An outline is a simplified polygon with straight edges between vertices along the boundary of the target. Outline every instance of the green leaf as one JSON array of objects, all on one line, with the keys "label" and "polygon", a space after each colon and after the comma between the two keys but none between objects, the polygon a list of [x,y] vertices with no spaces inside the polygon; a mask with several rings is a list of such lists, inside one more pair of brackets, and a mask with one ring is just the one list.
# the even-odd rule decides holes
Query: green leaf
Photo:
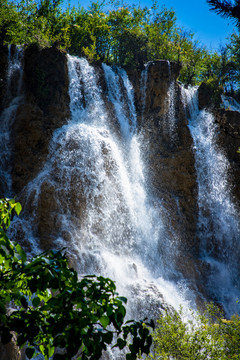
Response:
[{"label": "green leaf", "polygon": [[107,332],[102,334],[102,337],[103,341],[107,343],[107,344],[111,344],[111,343],[113,339],[113,333],[109,331]]},{"label": "green leaf", "polygon": [[27,341],[27,334],[23,334],[23,333],[19,335],[17,339],[17,345],[20,347],[26,343]]},{"label": "green leaf", "polygon": [[14,207],[15,211],[19,217],[20,211],[21,213],[22,208],[21,204],[18,202],[14,204],[16,205]]},{"label": "green leaf", "polygon": [[17,252],[20,256],[22,261],[25,262],[27,258],[26,254],[22,248],[19,244],[16,244],[15,247]]},{"label": "green leaf", "polygon": [[123,297],[117,297],[117,299],[125,303],[126,305],[127,301],[127,298]]},{"label": "green leaf", "polygon": [[104,315],[100,318],[100,322],[101,324],[104,328],[105,329],[109,324],[110,323],[109,318],[109,317]]},{"label": "green leaf", "polygon": [[28,308],[28,303],[25,297],[23,295],[20,300],[21,301],[21,305],[26,309]]},{"label": "green leaf", "polygon": [[33,348],[28,347],[25,352],[28,358],[31,359],[34,355],[35,353],[35,349]]},{"label": "green leaf", "polygon": [[120,350],[122,350],[127,344],[126,340],[124,340],[120,338],[118,338],[116,346],[119,347]]},{"label": "green leaf", "polygon": [[36,307],[40,304],[41,300],[40,301],[39,297],[34,297],[36,298],[32,299],[32,303],[34,307]]},{"label": "green leaf", "polygon": [[0,301],[0,315],[4,314],[5,316],[6,312],[6,308],[5,303],[4,305],[1,298]]},{"label": "green leaf", "polygon": [[55,347],[50,345],[49,343],[47,346],[48,352],[48,356],[49,358],[52,357],[53,353],[54,355]]},{"label": "green leaf", "polygon": [[45,346],[44,345],[40,345],[39,347],[40,351],[44,356],[45,353]]}]

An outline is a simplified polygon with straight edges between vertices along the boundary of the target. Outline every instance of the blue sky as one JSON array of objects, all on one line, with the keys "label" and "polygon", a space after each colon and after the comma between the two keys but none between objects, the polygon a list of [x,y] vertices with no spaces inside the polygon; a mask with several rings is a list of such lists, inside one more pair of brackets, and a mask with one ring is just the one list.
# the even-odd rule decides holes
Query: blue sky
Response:
[{"label": "blue sky", "polygon": [[[167,0],[163,1],[158,1],[159,6],[165,5],[168,8],[173,8],[176,12],[179,26],[182,26],[189,30],[193,31],[195,34],[195,39],[199,40],[203,45],[207,45],[208,48],[212,50],[217,50],[220,43],[224,43],[226,37],[232,33],[234,27],[232,22],[226,19],[221,18],[220,16],[209,10],[209,6],[207,5],[206,0]],[[151,0],[126,0],[122,3],[132,4],[134,3],[141,6],[147,6],[150,8],[152,4]],[[70,0],[70,5],[77,5],[78,3],[82,6],[86,8],[90,5],[90,0]]]}]

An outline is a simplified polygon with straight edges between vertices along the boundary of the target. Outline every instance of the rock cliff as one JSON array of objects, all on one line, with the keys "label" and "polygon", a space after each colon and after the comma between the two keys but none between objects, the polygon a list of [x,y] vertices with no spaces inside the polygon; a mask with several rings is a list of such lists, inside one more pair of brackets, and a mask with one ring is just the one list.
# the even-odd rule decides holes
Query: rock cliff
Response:
[{"label": "rock cliff", "polygon": [[[154,200],[154,205],[160,216],[164,218],[166,223],[170,224],[171,234],[178,246],[179,251],[173,260],[186,277],[192,280],[198,275],[193,260],[199,256],[199,244],[195,234],[197,213],[196,192],[196,178],[194,166],[194,158],[192,150],[192,140],[187,125],[187,121],[181,98],[181,89],[177,82],[180,69],[179,64],[160,60],[148,64],[145,88],[147,92],[143,93],[144,84],[139,70],[128,72],[135,91],[135,100],[138,116],[138,127],[144,139],[143,155],[148,172],[147,176]],[[13,150],[12,155],[12,168],[13,190],[16,194],[20,194],[20,201],[24,204],[26,195],[23,189],[38,173],[47,158],[49,143],[54,130],[66,123],[69,115],[68,75],[66,54],[54,48],[42,49],[31,47],[24,52],[24,74],[23,79],[25,99],[24,103],[19,106],[12,131]],[[58,218],[59,206],[56,199],[54,186],[43,181],[36,222],[37,226],[36,230],[41,240],[41,247],[45,249],[50,248],[53,240],[58,234]],[[113,123],[116,124],[111,103],[107,102],[105,96],[105,102]],[[104,91],[107,87],[104,82],[102,69],[98,67],[99,80]],[[81,210],[78,205],[74,211],[80,215],[84,202],[84,196],[81,201]],[[27,211],[31,214],[33,210],[29,202]],[[185,258],[188,258],[191,265],[186,265]],[[165,209],[160,215],[160,205]]]},{"label": "rock cliff", "polygon": [[197,260],[199,253],[199,241],[196,235],[197,207],[197,190],[192,139],[188,127],[188,123],[182,101],[181,88],[177,82],[181,67],[178,63],[158,60],[147,65],[148,74],[146,82],[146,91],[144,109],[142,105],[142,94],[143,84],[139,83],[140,74],[134,76],[130,74],[136,90],[136,97],[140,129],[143,135],[145,147],[143,150],[144,160],[147,165],[149,182],[156,202],[156,209],[161,203],[165,210],[161,215],[170,226],[171,232],[171,237],[175,239],[175,244],[170,245],[174,248],[177,243],[172,261],[176,264],[177,268],[185,277],[191,281],[193,287],[203,293],[202,274],[203,264]]},{"label": "rock cliff", "polygon": [[[208,270],[207,265],[200,260],[199,243],[196,233],[198,206],[197,201],[197,190],[192,139],[190,133],[181,94],[181,88],[177,81],[180,70],[179,64],[160,60],[147,64],[145,76],[137,69],[128,73],[135,89],[135,102],[138,118],[138,130],[143,138],[142,149],[149,187],[155,209],[168,225],[168,230],[173,240],[172,246],[174,254],[172,260],[176,267],[191,283],[193,288],[205,295],[204,284],[206,280],[205,276]],[[26,201],[25,186],[35,178],[46,161],[53,132],[67,122],[70,115],[69,104],[67,58],[65,53],[54,48],[46,49],[31,47],[24,52],[24,69],[23,84],[25,100],[18,108],[12,131],[12,172],[13,190],[24,205]],[[84,215],[85,197],[80,194],[83,184],[76,180],[76,175],[72,174],[71,180],[78,188],[74,191],[57,191],[51,183],[42,181],[41,194],[38,199],[38,210],[36,214],[36,233],[41,239],[41,248],[46,249],[51,248],[53,240],[58,236],[60,200],[71,202],[73,210],[71,215],[79,226],[78,217]],[[232,167],[234,182],[237,185],[240,173],[240,158],[236,151],[240,145],[239,122],[239,113],[217,108],[213,108],[214,113],[219,126],[219,144],[224,147]],[[113,105],[108,101],[105,93],[107,88],[104,79],[102,68],[97,66],[98,80],[103,90],[103,98],[113,126],[117,132],[117,122],[114,116]],[[4,77],[7,65],[7,48],[0,49],[3,56],[0,77],[0,91],[3,99],[4,88],[6,84]],[[204,88],[200,94],[201,98],[200,107],[210,106],[209,95]],[[24,210],[32,216],[31,199],[28,199],[28,208]],[[235,185],[235,196],[240,200],[240,188]],[[70,234],[66,233],[62,237],[67,240]],[[69,143],[70,152],[75,144]],[[22,232],[19,230],[17,235],[20,240]],[[52,170],[57,171],[57,163]]]},{"label": "rock cliff", "polygon": [[6,85],[7,81],[6,75],[8,63],[8,50],[7,46],[0,46],[0,114],[4,107],[5,94],[7,83]]},{"label": "rock cliff", "polygon": [[19,106],[16,116],[12,132],[13,150],[13,166],[12,171],[13,191],[18,194],[28,182],[36,176],[47,157],[49,142],[55,129],[62,126],[69,116],[68,78],[66,54],[54,48],[40,49],[34,46],[28,48],[24,53],[24,79],[23,77],[25,99],[24,103]]},{"label": "rock cliff", "polygon": [[[159,60],[147,64],[145,72],[138,70],[129,70],[128,74],[133,85],[138,121],[138,131],[142,137],[141,152],[144,161],[149,194],[156,212],[166,225],[166,240],[171,239],[172,243],[167,245],[171,253],[167,259],[160,258],[164,242],[159,243],[159,259],[167,269],[171,261],[174,265],[178,279],[180,272],[198,296],[197,301],[200,305],[203,297],[208,298],[206,287],[209,265],[201,260],[200,251],[200,242],[197,235],[197,218],[198,214],[196,173],[192,139],[181,94],[181,88],[177,81],[181,67],[177,63]],[[34,192],[27,193],[26,187],[37,175],[44,165],[49,154],[49,145],[54,131],[66,124],[70,116],[68,82],[67,55],[55,48],[43,49],[34,46],[28,48],[24,53],[23,63],[24,67],[23,83],[24,101],[19,105],[14,121],[11,133],[11,170],[13,191],[24,206],[25,217],[34,218],[34,235],[40,239],[40,247],[45,250],[55,246],[54,240],[59,236],[70,244],[71,236],[70,231],[59,230],[63,213],[69,211],[69,219],[79,229],[84,218],[86,207],[86,196],[83,185],[90,179],[80,179],[78,171],[67,169],[63,178],[57,156],[51,168],[52,182],[42,178],[37,199],[38,203],[33,206]],[[240,174],[240,155],[236,153],[240,145],[240,113],[212,105],[212,94],[206,86],[202,85],[199,90],[199,100],[200,108],[207,108],[215,115],[215,121],[219,124],[218,144],[225,152],[229,161],[234,195],[240,205],[240,189],[238,185]],[[101,84],[102,96],[113,131],[120,137],[120,128],[114,112],[114,107],[107,95],[107,86],[102,67],[96,65],[97,83]],[[7,80],[8,49],[3,46],[0,50],[0,111],[4,108]],[[109,148],[102,142],[103,166],[109,174],[109,178],[113,177],[116,165],[109,157]],[[66,139],[66,152],[80,152],[86,145],[84,141],[80,142],[71,137],[71,141]],[[30,250],[30,244],[25,242],[21,224],[15,235],[25,248]],[[96,172],[94,157],[87,163],[94,179]],[[100,219],[93,229],[105,233]],[[73,253],[68,256],[71,264],[77,267],[76,257]],[[94,202],[94,206],[98,206],[102,195],[100,191]],[[97,261],[86,254],[86,261]],[[143,303],[139,295],[139,311]],[[4,189],[0,182],[0,193]],[[6,352],[6,359],[12,348]],[[69,161],[75,161],[73,156]],[[134,288],[135,296],[138,291]],[[57,189],[56,184],[60,185]]]}]

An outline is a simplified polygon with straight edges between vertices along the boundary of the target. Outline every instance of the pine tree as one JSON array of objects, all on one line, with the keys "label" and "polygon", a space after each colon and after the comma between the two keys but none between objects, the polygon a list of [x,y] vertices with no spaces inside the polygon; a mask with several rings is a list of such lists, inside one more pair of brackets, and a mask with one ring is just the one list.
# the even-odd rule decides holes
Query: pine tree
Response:
[{"label": "pine tree", "polygon": [[230,0],[221,0],[223,1],[217,0],[207,0],[207,3],[211,6],[210,10],[216,11],[220,16],[227,18],[234,19],[234,20],[239,28],[240,26],[240,0],[236,0],[233,2]]}]

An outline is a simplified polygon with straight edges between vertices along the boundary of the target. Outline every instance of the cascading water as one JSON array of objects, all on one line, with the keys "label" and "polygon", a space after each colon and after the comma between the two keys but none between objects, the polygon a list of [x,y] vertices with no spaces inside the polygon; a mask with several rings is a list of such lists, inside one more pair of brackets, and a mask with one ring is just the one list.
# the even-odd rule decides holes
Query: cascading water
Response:
[{"label": "cascading water", "polygon": [[143,117],[146,105],[146,93],[148,77],[148,73],[150,62],[148,62],[145,66],[144,70],[142,71],[141,78],[141,93],[142,111],[142,119],[143,121]]},{"label": "cascading water", "polygon": [[240,295],[237,266],[239,254],[239,244],[240,232],[239,215],[231,197],[231,185],[228,177],[229,165],[224,153],[217,147],[217,137],[218,129],[213,116],[205,110],[199,112],[197,97],[197,88],[192,88],[188,90],[183,89],[183,96],[190,115],[189,126],[192,135],[194,146],[196,174],[197,172],[199,213],[198,220],[198,233],[201,243],[201,252],[202,257],[210,266],[208,286],[212,298],[222,303],[229,315],[237,311],[236,302]]},{"label": "cascading water", "polygon": [[0,160],[0,177],[3,181],[4,178],[4,192],[8,197],[12,196],[12,183],[10,173],[11,170],[9,166],[10,162],[11,150],[10,152],[11,144],[11,128],[13,124],[15,117],[16,112],[18,107],[23,100],[22,91],[22,78],[23,74],[22,63],[22,50],[20,47],[16,47],[13,49],[9,45],[8,54],[7,84],[5,99],[4,100],[5,106],[4,110],[0,115],[1,132],[0,133],[0,151],[1,155]]},{"label": "cascading water", "polygon": [[[55,131],[49,147],[48,159],[35,179],[28,183],[21,193],[24,200],[25,215],[20,220],[14,219],[26,231],[33,253],[41,252],[41,239],[46,232],[51,246],[67,247],[70,261],[81,274],[100,274],[116,280],[118,292],[129,298],[128,317],[141,318],[158,316],[161,303],[178,308],[181,304],[185,310],[195,305],[188,300],[193,300],[193,295],[174,267],[174,259],[171,254],[175,249],[171,236],[167,236],[166,226],[161,219],[160,200],[152,199],[142,158],[142,139],[138,132],[137,116],[134,104],[134,90],[125,71],[105,65],[100,69],[95,69],[84,59],[68,56],[69,90],[71,117],[65,125]],[[183,90],[183,98],[190,114],[189,127],[193,138],[198,186],[198,202],[199,208],[198,233],[201,243],[201,258],[209,264],[208,289],[212,299],[222,302],[229,314],[236,311],[235,300],[239,297],[237,259],[239,252],[238,238],[240,234],[237,210],[231,200],[231,193],[227,174],[229,168],[227,160],[216,144],[217,127],[211,114],[198,110],[196,89]],[[10,50],[8,73],[8,89],[5,109],[1,116],[2,129],[0,147],[2,176],[6,179],[6,183],[11,184],[9,164],[10,154],[10,130],[17,108],[23,100],[21,93],[22,74],[20,49],[16,49],[14,58]],[[171,141],[175,140],[176,126],[175,84],[171,81],[168,93],[168,114],[164,125]],[[146,91],[148,79],[148,65],[142,73],[142,112],[144,113],[146,102]],[[17,73],[18,83],[13,92],[12,79]],[[11,196],[11,185],[7,185],[5,193]]]},{"label": "cascading water", "polygon": [[71,110],[71,118],[67,124],[55,131],[49,150],[49,157],[41,172],[25,189],[33,209],[34,227],[40,220],[42,215],[41,206],[46,196],[52,194],[48,216],[52,218],[59,232],[53,234],[59,247],[67,246],[73,262],[80,274],[93,273],[109,277],[116,281],[118,292],[129,298],[128,317],[155,317],[159,312],[162,302],[178,308],[180,304],[187,309],[190,305],[185,299],[188,290],[184,286],[182,280],[177,284],[168,280],[174,271],[173,266],[164,267],[163,259],[168,252],[167,241],[164,231],[164,227],[145,190],[145,173],[141,157],[140,141],[137,132],[137,118],[134,103],[133,89],[125,71],[118,69],[114,70],[103,64],[103,73],[106,84],[108,100],[111,104],[115,114],[110,113],[104,102],[102,89],[98,82],[98,75],[94,68],[88,64],[87,60],[68,56],[70,106]]},{"label": "cascading water", "polygon": [[175,81],[176,80],[172,79],[171,72],[171,64],[168,60],[168,66],[169,78],[170,82],[168,92],[168,100],[167,98],[168,104],[168,112],[165,120],[166,124],[165,123],[164,129],[168,134],[169,135],[171,140],[174,141],[176,136],[176,105],[175,101],[176,95]]}]

